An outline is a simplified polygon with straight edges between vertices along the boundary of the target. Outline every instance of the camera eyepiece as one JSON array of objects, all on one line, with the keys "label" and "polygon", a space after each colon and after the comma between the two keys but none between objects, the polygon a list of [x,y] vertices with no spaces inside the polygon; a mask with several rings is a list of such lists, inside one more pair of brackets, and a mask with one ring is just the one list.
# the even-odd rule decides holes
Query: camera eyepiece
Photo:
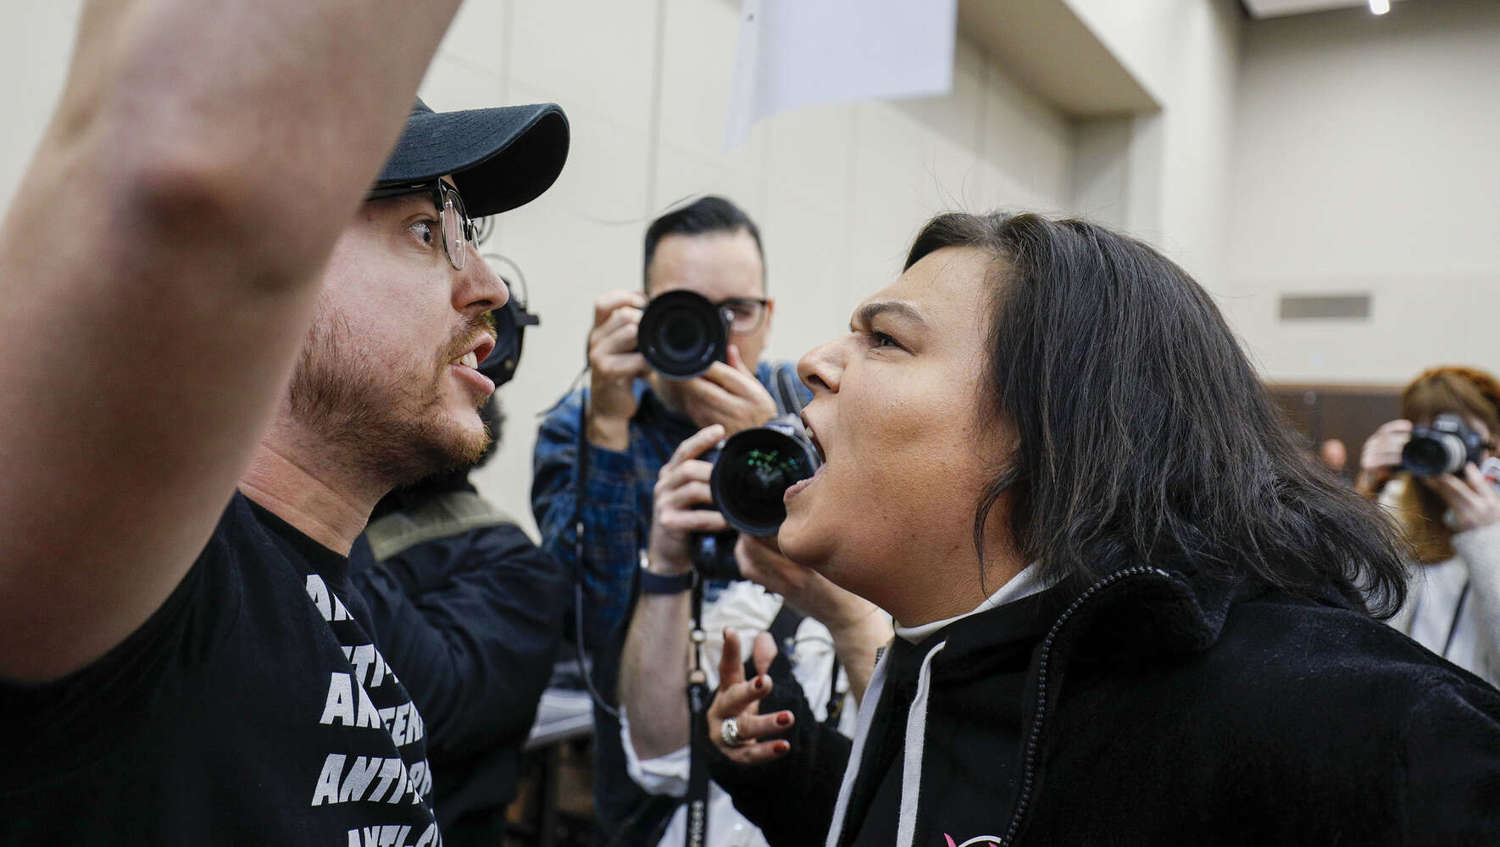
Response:
[{"label": "camera eyepiece", "polygon": [[702,374],[716,361],[727,361],[729,322],[721,308],[699,294],[684,290],[665,292],[651,299],[642,316],[638,329],[638,349],[653,368],[664,376],[676,379],[688,379]]},{"label": "camera eyepiece", "polygon": [[768,536],[775,535],[786,516],[783,495],[790,486],[813,475],[821,462],[796,415],[787,415],[772,421],[765,426],[741,431],[727,440],[720,450],[711,477],[710,486],[714,502],[732,528],[749,535]]}]

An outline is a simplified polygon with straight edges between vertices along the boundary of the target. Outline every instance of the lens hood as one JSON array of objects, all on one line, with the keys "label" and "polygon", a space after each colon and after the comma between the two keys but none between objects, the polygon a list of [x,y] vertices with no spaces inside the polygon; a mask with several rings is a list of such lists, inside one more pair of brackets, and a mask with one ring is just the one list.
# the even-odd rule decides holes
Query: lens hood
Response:
[{"label": "lens hood", "polygon": [[710,485],[714,503],[731,527],[747,535],[768,536],[775,535],[786,516],[783,495],[790,486],[813,475],[821,462],[797,418],[789,415],[761,427],[741,431],[725,442],[714,465]]}]

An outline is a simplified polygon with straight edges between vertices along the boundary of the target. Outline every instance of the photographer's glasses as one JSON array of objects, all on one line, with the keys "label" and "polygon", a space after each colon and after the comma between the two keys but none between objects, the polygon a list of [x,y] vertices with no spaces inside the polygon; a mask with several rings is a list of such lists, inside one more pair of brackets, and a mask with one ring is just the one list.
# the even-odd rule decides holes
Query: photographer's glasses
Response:
[{"label": "photographer's glasses", "polygon": [[469,244],[477,244],[474,223],[468,215],[458,190],[445,181],[439,179],[428,182],[377,187],[371,190],[366,196],[367,201],[417,194],[429,194],[437,210],[443,246],[450,263],[455,270],[462,271],[465,267]]},{"label": "photographer's glasses", "polygon": [[763,322],[766,312],[767,299],[735,297],[725,299],[715,304],[722,312],[729,324],[731,331],[737,333],[750,333],[758,329]]}]

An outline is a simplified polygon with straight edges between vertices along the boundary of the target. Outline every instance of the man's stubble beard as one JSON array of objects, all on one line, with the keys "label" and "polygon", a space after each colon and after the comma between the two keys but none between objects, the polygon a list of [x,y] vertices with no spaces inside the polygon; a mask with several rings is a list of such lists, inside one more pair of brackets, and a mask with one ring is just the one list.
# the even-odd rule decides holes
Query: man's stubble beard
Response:
[{"label": "man's stubble beard", "polygon": [[480,458],[491,441],[491,434],[483,427],[478,435],[446,417],[442,403],[441,383],[448,361],[432,361],[426,372],[408,365],[406,374],[355,345],[355,334],[345,320],[337,317],[326,324],[320,321],[314,324],[301,351],[290,383],[289,404],[293,419],[324,442],[329,453],[352,465],[359,474],[387,482],[392,488],[407,485],[437,473],[472,464]]}]

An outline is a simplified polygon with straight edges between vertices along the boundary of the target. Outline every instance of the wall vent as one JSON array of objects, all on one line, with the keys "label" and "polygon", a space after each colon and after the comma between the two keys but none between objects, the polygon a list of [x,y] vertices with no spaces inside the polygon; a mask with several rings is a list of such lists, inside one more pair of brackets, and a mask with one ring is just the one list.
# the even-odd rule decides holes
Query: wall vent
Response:
[{"label": "wall vent", "polygon": [[1299,320],[1367,320],[1371,317],[1372,299],[1370,293],[1345,295],[1282,295],[1279,304],[1279,316],[1282,321]]}]

